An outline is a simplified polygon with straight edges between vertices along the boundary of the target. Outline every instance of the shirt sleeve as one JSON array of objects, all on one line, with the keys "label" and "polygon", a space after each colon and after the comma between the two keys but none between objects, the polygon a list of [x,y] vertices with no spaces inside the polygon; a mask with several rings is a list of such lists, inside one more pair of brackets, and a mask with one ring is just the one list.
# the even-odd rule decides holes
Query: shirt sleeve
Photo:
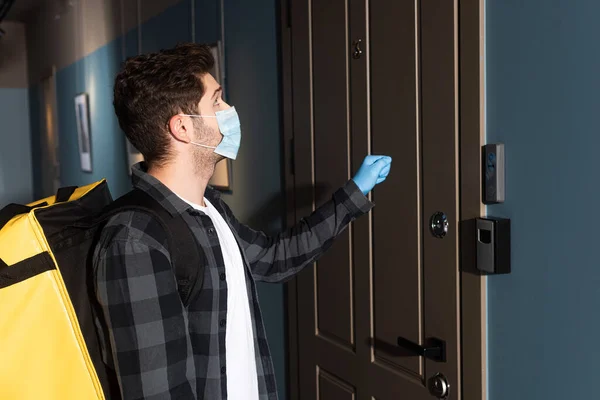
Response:
[{"label": "shirt sleeve", "polygon": [[196,399],[196,389],[192,347],[189,336],[187,314],[180,299],[168,252],[153,239],[139,235],[135,238],[110,240],[95,256],[96,282],[96,293],[109,334],[111,351],[123,399]]},{"label": "shirt sleeve", "polygon": [[244,249],[254,277],[257,281],[274,282],[281,282],[291,278],[305,267],[313,262],[329,248],[335,239],[352,221],[371,210],[374,206],[351,179],[341,188],[334,193],[331,199],[317,209],[310,215],[291,228],[275,236],[270,236],[255,230],[237,221],[230,210],[226,208],[227,215],[243,243]]}]

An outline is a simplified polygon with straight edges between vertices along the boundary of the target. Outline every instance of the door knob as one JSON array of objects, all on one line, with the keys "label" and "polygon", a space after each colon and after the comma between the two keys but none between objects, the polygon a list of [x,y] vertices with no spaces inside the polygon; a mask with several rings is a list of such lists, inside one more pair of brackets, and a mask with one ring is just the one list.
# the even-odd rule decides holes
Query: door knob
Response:
[{"label": "door knob", "polygon": [[450,385],[444,375],[440,373],[438,373],[431,378],[430,377],[429,384],[429,390],[431,394],[439,399],[447,399],[449,395],[450,389]]},{"label": "door knob", "polygon": [[447,216],[442,212],[437,212],[432,215],[430,222],[430,229],[433,235],[437,238],[442,238],[446,236],[448,229],[449,224]]}]

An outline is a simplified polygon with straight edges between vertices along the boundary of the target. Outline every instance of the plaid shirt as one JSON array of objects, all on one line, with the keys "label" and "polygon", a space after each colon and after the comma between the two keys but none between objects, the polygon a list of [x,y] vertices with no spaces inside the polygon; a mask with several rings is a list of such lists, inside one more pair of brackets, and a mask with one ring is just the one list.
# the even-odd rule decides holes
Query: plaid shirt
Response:
[{"label": "plaid shirt", "polygon": [[[142,163],[133,168],[133,185],[151,195],[172,214],[181,214],[192,230],[207,259],[203,289],[186,309],[181,302],[167,247],[167,238],[159,223],[143,212],[124,212],[112,218],[102,232],[94,257],[96,294],[102,309],[104,329],[101,333],[107,363],[115,368],[124,399],[227,399],[225,344],[225,321],[227,317],[227,286],[222,251],[213,223],[204,213],[191,207],[155,178],[144,172]],[[226,220],[239,244],[245,265],[254,339],[260,400],[277,399],[274,371],[259,305],[255,281],[281,282],[291,278],[304,267],[312,263],[332,244],[332,240],[357,217],[369,211],[373,206],[351,179],[327,202],[298,224],[280,235],[271,237],[241,224],[215,190],[208,188],[205,195]]]}]

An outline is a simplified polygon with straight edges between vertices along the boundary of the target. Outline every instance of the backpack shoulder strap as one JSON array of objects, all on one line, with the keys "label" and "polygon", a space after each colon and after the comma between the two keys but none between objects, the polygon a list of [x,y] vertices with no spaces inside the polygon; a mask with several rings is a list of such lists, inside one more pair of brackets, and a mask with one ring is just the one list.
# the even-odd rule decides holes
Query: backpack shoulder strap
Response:
[{"label": "backpack shoulder strap", "polygon": [[190,228],[181,215],[172,215],[150,195],[139,189],[135,189],[111,203],[103,213],[102,217],[103,221],[123,211],[140,211],[148,213],[156,217],[166,231],[168,243],[168,248],[178,285],[180,295],[185,308],[190,302],[201,289],[204,277],[204,269],[206,262],[204,253],[194,236]]}]

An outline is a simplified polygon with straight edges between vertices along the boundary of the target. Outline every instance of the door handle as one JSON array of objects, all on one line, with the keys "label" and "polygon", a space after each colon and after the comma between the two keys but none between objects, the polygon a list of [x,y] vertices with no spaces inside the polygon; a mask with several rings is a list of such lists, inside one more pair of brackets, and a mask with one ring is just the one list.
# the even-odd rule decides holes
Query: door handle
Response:
[{"label": "door handle", "polygon": [[415,355],[422,356],[428,359],[439,362],[446,362],[446,342],[440,339],[434,338],[430,338],[426,340],[426,346],[422,346],[407,339],[402,337],[398,337],[397,342],[398,346],[406,350]]}]

